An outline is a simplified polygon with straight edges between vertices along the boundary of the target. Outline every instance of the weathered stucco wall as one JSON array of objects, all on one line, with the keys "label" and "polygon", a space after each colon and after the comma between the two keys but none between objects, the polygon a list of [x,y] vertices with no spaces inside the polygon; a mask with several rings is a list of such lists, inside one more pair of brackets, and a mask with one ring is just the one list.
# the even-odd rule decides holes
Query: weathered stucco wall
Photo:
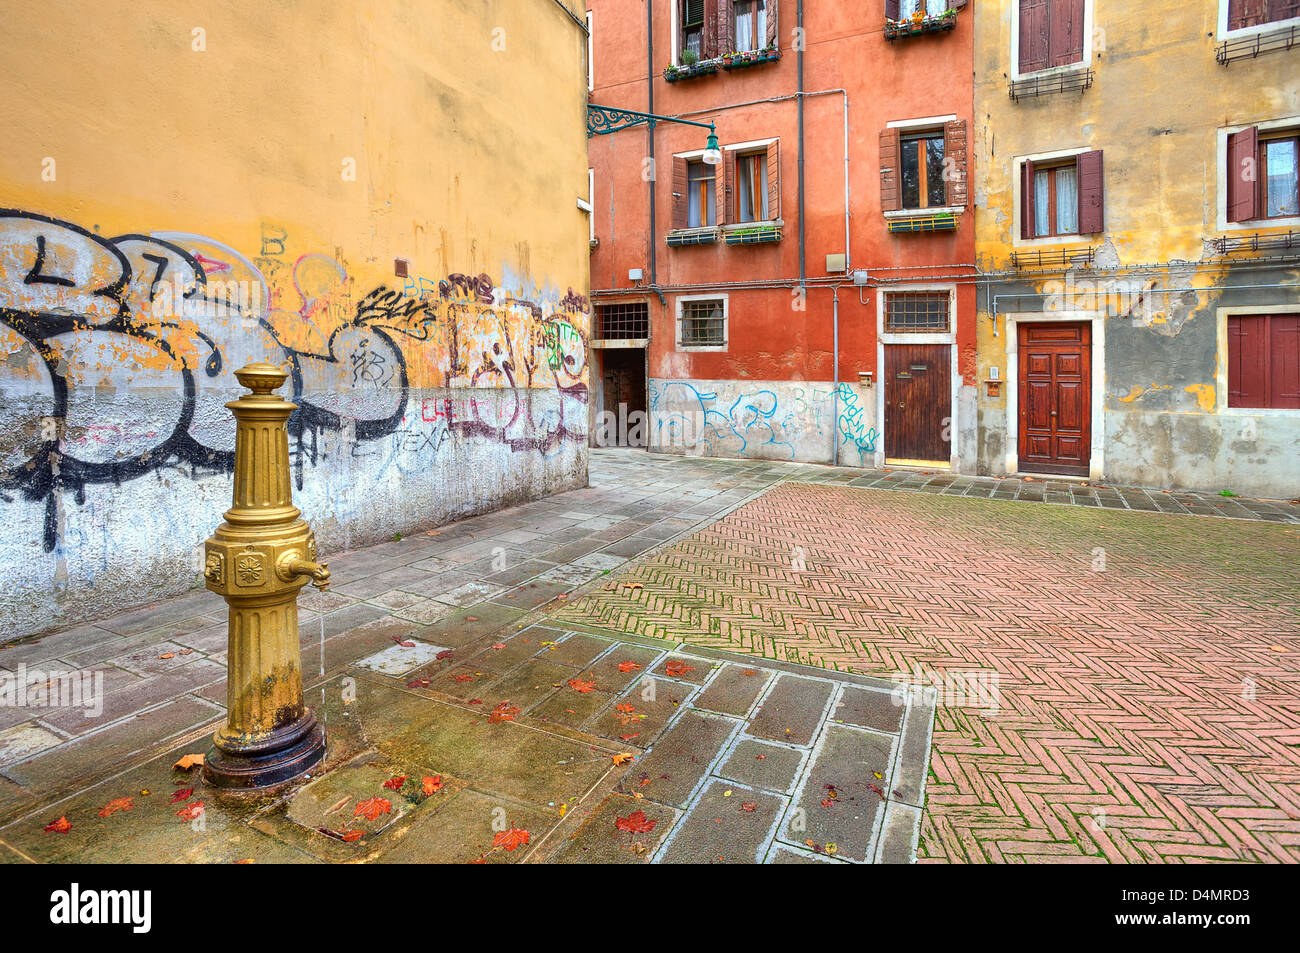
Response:
[{"label": "weathered stucco wall", "polygon": [[[978,376],[983,382],[995,366],[1008,381],[994,398],[980,384],[978,472],[999,475],[1015,468],[1008,464],[1010,380],[1008,354],[1016,320],[1094,320],[1092,374],[1102,376],[1102,426],[1091,435],[1102,450],[1101,478],[1116,482],[1289,498],[1300,492],[1300,411],[1228,408],[1224,309],[1295,310],[1300,270],[1295,254],[1236,252],[1226,255],[1212,245],[1216,238],[1285,233],[1294,223],[1228,225],[1223,219],[1226,129],[1300,117],[1300,76],[1287,52],[1217,64],[1219,0],[1191,4],[1087,0],[1084,49],[1094,80],[1090,89],[1012,100],[1007,96],[1017,25],[1014,0],[979,5],[975,31],[976,125],[973,200],[976,209],[978,265],[993,278],[979,291]],[[1103,151],[1105,232],[1056,242],[1020,239],[1017,159],[1086,149]],[[1093,266],[1026,266],[1024,255],[1093,248]]]},{"label": "weathered stucco wall", "polygon": [[0,118],[7,132],[0,173],[0,424],[0,635],[12,636],[123,609],[197,584],[195,551],[229,506],[234,427],[224,403],[240,392],[232,371],[253,359],[280,364],[291,376],[283,391],[301,406],[289,425],[296,498],[327,554],[586,483],[588,287],[587,221],[574,200],[586,192],[583,32],[555,3],[385,2],[367,6],[235,3],[196,11],[158,2],[119,7],[59,4],[9,11]]}]

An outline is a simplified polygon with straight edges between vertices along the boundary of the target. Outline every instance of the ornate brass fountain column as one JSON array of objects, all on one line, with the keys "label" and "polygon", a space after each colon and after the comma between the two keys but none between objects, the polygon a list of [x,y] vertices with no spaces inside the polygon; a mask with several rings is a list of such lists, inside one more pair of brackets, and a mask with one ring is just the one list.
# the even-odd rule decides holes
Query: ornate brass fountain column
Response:
[{"label": "ornate brass fountain column", "polygon": [[203,777],[212,785],[229,788],[262,788],[296,778],[319,762],[325,754],[325,734],[303,697],[297,606],[298,591],[309,579],[322,590],[328,586],[329,570],[316,560],[315,536],[292,501],[286,424],[296,405],[274,394],[288,376],[271,364],[253,363],[236,372],[239,383],[253,392],[227,404],[237,421],[233,499],[224,521],[206,542],[205,580],[207,588],[222,595],[229,604],[227,722],[214,735],[214,748],[207,756]]}]

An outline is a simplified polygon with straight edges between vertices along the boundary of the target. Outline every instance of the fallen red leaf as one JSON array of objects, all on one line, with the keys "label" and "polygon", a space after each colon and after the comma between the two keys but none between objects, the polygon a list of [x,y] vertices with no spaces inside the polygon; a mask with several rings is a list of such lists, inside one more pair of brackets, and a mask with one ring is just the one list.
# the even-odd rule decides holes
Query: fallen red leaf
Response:
[{"label": "fallen red leaf", "polygon": [[694,670],[694,667],[680,660],[670,660],[667,664],[665,670],[667,675],[671,677],[677,677]]},{"label": "fallen red leaf", "polygon": [[354,812],[354,816],[363,816],[370,820],[375,820],[383,814],[391,812],[391,803],[386,799],[378,797],[373,797],[359,803]]},{"label": "fallen red leaf", "polygon": [[522,710],[518,707],[510,706],[508,701],[501,703],[494,709],[489,718],[489,723],[495,724],[514,720],[514,716]]},{"label": "fallen red leaf", "polygon": [[398,636],[393,636],[392,639],[397,645],[404,647],[414,647],[415,645],[414,641],[404,640]]},{"label": "fallen red leaf", "polygon": [[626,661],[619,663],[618,668],[619,671],[624,673],[634,671],[639,669],[643,666],[631,661]]},{"label": "fallen red leaf", "polygon": [[454,680],[461,683],[474,681],[474,676],[469,674],[456,675]]},{"label": "fallen red leaf", "polygon": [[405,783],[407,776],[395,776],[384,782],[382,786],[393,791],[399,791]]},{"label": "fallen red leaf", "polygon": [[193,793],[193,787],[176,790],[171,798],[170,803],[177,803],[189,800]]},{"label": "fallen red leaf", "polygon": [[133,809],[133,797],[123,797],[114,799],[107,803],[99,812],[98,816],[103,817],[108,817],[120,810],[121,811],[129,811]]},{"label": "fallen red leaf", "polygon": [[578,677],[574,677],[568,681],[568,685],[574,690],[580,693],[590,693],[595,687],[595,680],[584,680]]},{"label": "fallen red leaf", "polygon": [[658,821],[648,819],[642,810],[637,810],[625,818],[616,818],[616,826],[618,830],[629,833],[640,834],[652,832]]},{"label": "fallen red leaf", "polygon": [[635,709],[633,705],[629,703],[621,703],[615,705],[615,710],[621,713],[629,714],[635,712]]},{"label": "fallen red leaf", "polygon": [[65,834],[71,829],[71,825],[66,818],[66,816],[61,816],[58,820],[44,827],[44,832],[49,833],[56,833]]},{"label": "fallen red leaf", "polygon": [[528,831],[520,829],[511,828],[507,830],[499,832],[494,838],[492,846],[493,849],[501,848],[510,853],[520,846],[528,844],[530,840],[530,835]]},{"label": "fallen red leaf", "polygon": [[501,650],[505,648],[505,643],[497,643],[492,646],[492,650]]},{"label": "fallen red leaf", "polygon": [[452,656],[453,654],[453,650],[447,649],[448,650],[443,650],[437,653],[435,657],[436,660],[443,660]]},{"label": "fallen red leaf", "polygon": [[354,829],[342,832],[341,839],[345,842],[353,842],[360,839],[363,835],[363,831]]},{"label": "fallen red leaf", "polygon": [[756,803],[752,802],[743,802],[741,806],[742,810],[747,813],[751,813],[755,812],[756,808]]},{"label": "fallen red leaf", "polygon": [[204,808],[204,802],[200,800],[188,805],[176,812],[176,816],[180,817],[184,820],[193,820],[203,814]]}]

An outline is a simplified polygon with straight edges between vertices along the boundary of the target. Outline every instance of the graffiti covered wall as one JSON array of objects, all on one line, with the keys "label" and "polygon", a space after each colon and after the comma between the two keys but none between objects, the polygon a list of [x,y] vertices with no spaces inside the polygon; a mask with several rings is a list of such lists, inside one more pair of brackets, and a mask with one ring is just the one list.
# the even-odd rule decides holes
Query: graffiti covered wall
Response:
[{"label": "graffiti covered wall", "polygon": [[[283,392],[300,406],[289,423],[295,497],[327,554],[417,531],[458,517],[585,484],[587,428],[587,225],[573,198],[585,189],[583,36],[555,5],[432,3],[417,18],[395,1],[356,22],[343,13],[236,3],[199,28],[158,2],[102,15],[139,46],[109,51],[74,38],[105,26],[57,6],[43,17],[17,15],[15,53],[4,66],[8,88],[22,92],[51,48],[86,50],[85,70],[42,76],[39,100],[7,95],[0,109],[11,142],[0,162],[7,208],[0,209],[0,623],[0,636],[19,635],[149,602],[196,584],[194,554],[230,503],[234,426],[224,403],[240,393],[232,371],[251,361],[270,361],[290,374]],[[453,65],[422,54],[451,32],[480,52]],[[330,54],[291,74],[280,61],[290,37],[300,58],[315,48]],[[173,134],[139,153],[138,130],[165,116]],[[241,64],[261,57],[263,75],[244,75]],[[110,66],[113,84],[93,83]],[[94,113],[96,136],[82,123]]]},{"label": "graffiti covered wall", "polygon": [[835,447],[835,433],[838,428],[839,464],[850,466],[872,466],[878,438],[874,394],[869,388],[840,382],[837,401],[834,382],[819,382],[652,379],[649,383],[649,449],[676,454],[830,463]]}]

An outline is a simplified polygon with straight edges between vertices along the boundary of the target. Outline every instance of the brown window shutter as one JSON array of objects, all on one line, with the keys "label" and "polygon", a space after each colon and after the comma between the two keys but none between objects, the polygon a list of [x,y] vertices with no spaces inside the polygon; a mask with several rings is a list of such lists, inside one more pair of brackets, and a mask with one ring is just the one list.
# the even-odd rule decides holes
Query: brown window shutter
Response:
[{"label": "brown window shutter", "polygon": [[1019,0],[1019,69],[1022,74],[1047,68],[1049,56],[1048,15],[1048,0]]},{"label": "brown window shutter", "polygon": [[737,173],[737,158],[735,150],[723,150],[723,163],[717,167],[718,174],[724,181],[723,190],[718,194],[727,196],[725,202],[720,198],[718,206],[720,222],[726,224],[736,223],[739,219],[738,210]]},{"label": "brown window shutter", "polygon": [[948,9],[957,10],[964,8],[967,4],[968,0],[948,0],[947,7]]},{"label": "brown window shutter", "polygon": [[1230,0],[1229,9],[1229,29],[1237,29],[1261,24],[1269,20],[1268,0]]},{"label": "brown window shutter", "polygon": [[968,200],[967,165],[967,138],[966,123],[963,119],[946,123],[944,129],[945,204],[954,207],[965,207]]},{"label": "brown window shutter", "polygon": [[900,15],[900,4],[899,0],[885,0],[885,18],[897,21]]},{"label": "brown window shutter", "polygon": [[1227,220],[1233,222],[1246,222],[1259,218],[1258,197],[1258,131],[1255,126],[1229,135],[1227,142]]},{"label": "brown window shutter", "polygon": [[1034,195],[1033,186],[1035,169],[1032,160],[1024,160],[1021,167],[1021,214],[1020,231],[1022,239],[1030,239],[1035,237],[1034,226]]},{"label": "brown window shutter", "polygon": [[1054,67],[1082,62],[1084,18],[1084,0],[1051,0],[1049,11],[1049,64]]},{"label": "brown window shutter", "polygon": [[892,211],[901,209],[901,194],[899,168],[900,147],[899,142],[899,131],[895,128],[885,128],[880,134],[880,158],[879,162],[881,181],[881,211]]},{"label": "brown window shutter", "polygon": [[766,45],[774,48],[778,47],[779,13],[779,7],[778,0],[768,0],[767,9]]},{"label": "brown window shutter", "polygon": [[1268,406],[1272,408],[1300,409],[1300,315],[1292,314],[1271,315],[1268,320],[1269,400]]},{"label": "brown window shutter", "polygon": [[1080,154],[1077,160],[1078,226],[1079,234],[1096,234],[1104,231],[1104,181],[1102,151],[1094,151]]},{"label": "brown window shutter", "polygon": [[730,220],[728,201],[728,190],[734,180],[726,172],[727,167],[726,156],[733,153],[724,152],[724,161],[713,168],[715,176],[715,217],[713,225],[721,225]]},{"label": "brown window shutter", "polygon": [[672,170],[672,207],[671,228],[676,229],[682,229],[687,227],[687,212],[688,164],[686,159],[674,156]]},{"label": "brown window shutter", "polygon": [[781,218],[780,207],[780,168],[779,141],[774,141],[767,146],[768,208],[768,219],[775,220]]},{"label": "brown window shutter", "polygon": [[1268,9],[1268,21],[1278,21],[1292,18],[1300,17],[1300,0],[1269,0]]},{"label": "brown window shutter", "polygon": [[719,56],[718,7],[718,0],[705,0],[705,7],[702,44],[703,59],[710,59]]},{"label": "brown window shutter", "polygon": [[1267,316],[1228,316],[1228,377],[1229,407],[1266,407],[1268,403],[1267,382],[1268,365],[1266,351]]},{"label": "brown window shutter", "polygon": [[732,18],[731,0],[716,0],[716,9],[715,18],[716,22],[715,33],[717,40],[717,55],[733,51],[735,47]]}]

